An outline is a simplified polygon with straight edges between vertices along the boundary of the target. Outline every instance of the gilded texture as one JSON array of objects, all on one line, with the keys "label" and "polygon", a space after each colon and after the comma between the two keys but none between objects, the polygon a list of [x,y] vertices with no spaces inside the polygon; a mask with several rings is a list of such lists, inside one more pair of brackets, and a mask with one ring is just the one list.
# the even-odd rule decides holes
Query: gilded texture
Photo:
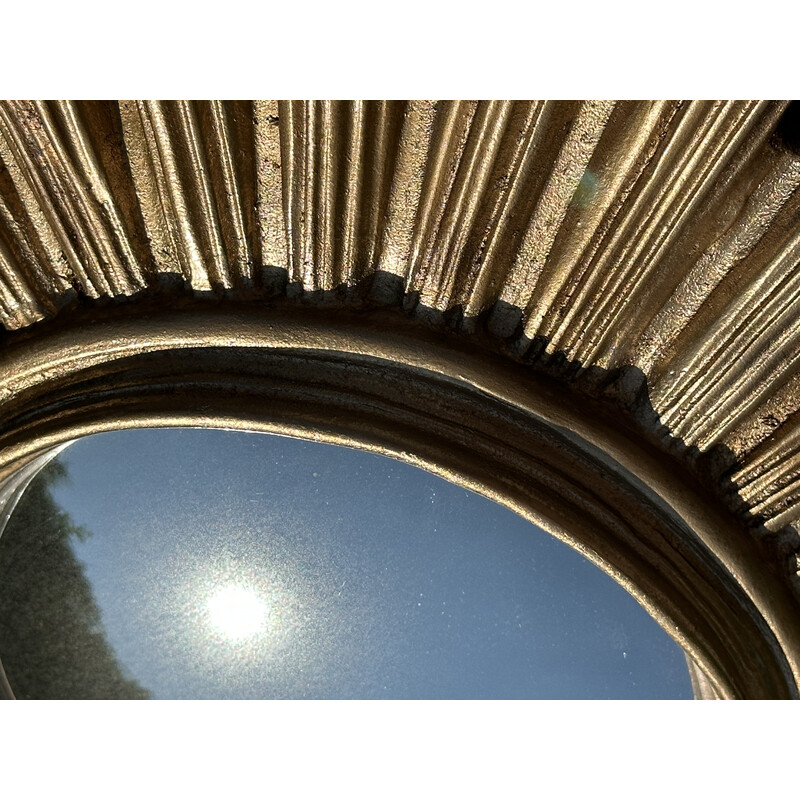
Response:
[{"label": "gilded texture", "polygon": [[36,338],[10,341],[0,360],[0,376],[11,391],[0,427],[0,510],[7,516],[41,460],[69,441],[104,430],[171,425],[268,431],[357,447],[394,456],[485,495],[563,539],[620,581],[679,643],[710,681],[714,697],[795,698],[800,677],[800,627],[796,600],[785,583],[765,569],[753,537],[676,463],[623,424],[603,403],[565,386],[562,380],[502,358],[462,336],[431,329],[390,309],[365,313],[301,303],[210,305],[203,299],[175,309],[148,307],[94,309],[68,326],[52,326]]},{"label": "gilded texture", "polygon": [[[534,367],[556,354],[569,364],[568,381],[596,368],[641,370],[656,418],[643,423],[677,459],[718,449],[730,457],[717,477],[719,497],[744,501],[743,519],[757,531],[784,532],[800,519],[800,317],[800,158],[775,132],[788,104],[773,102],[258,102],[9,102],[0,104],[0,320],[10,332],[66,313],[69,305],[98,298],[145,297],[175,275],[202,296],[222,295],[258,302],[270,269],[285,273],[284,291],[300,295],[359,285],[378,271],[397,277],[406,296],[427,312],[459,311],[455,324],[468,334],[485,311],[490,329],[514,344],[508,351]],[[789,540],[776,566],[797,586],[796,546]]]}]

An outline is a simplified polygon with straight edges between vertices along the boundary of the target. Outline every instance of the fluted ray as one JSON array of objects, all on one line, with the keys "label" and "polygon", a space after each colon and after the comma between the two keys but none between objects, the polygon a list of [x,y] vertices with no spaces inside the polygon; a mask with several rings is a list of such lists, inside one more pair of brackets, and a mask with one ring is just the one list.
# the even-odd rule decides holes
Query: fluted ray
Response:
[{"label": "fluted ray", "polygon": [[500,150],[511,107],[510,103],[497,101],[478,105],[474,116],[451,191],[435,236],[431,237],[422,259],[425,269],[425,276],[420,286],[420,299],[422,303],[445,311],[452,301],[458,268]]},{"label": "fluted ray", "polygon": [[[14,105],[0,106],[0,160],[3,166],[3,198],[0,207],[10,251],[16,250],[19,275],[8,282],[20,285],[28,281],[31,292],[51,297],[51,307],[55,307],[60,297],[71,287],[73,279],[78,280],[87,296],[95,297],[99,294],[90,281],[74,248],[69,233],[64,227],[45,183],[14,118]],[[26,323],[21,319],[17,328]]]},{"label": "fluted ray", "polygon": [[[167,103],[149,102],[145,103],[120,103],[127,148],[138,157],[131,160],[131,168],[155,262],[159,272],[182,274],[196,290],[229,289],[239,280],[248,278],[251,260],[246,227],[253,209],[241,207],[242,193],[238,187],[227,123],[223,108],[217,103],[207,109],[212,134],[204,133],[195,104],[184,102]],[[212,158],[217,175],[216,179],[211,167]],[[223,234],[223,221],[229,236]],[[248,176],[250,184],[255,176]]]},{"label": "fluted ray", "polygon": [[617,216],[627,208],[628,197],[653,157],[678,104],[669,102],[619,104],[609,119],[605,133],[606,147],[599,146],[582,177],[548,259],[547,268],[535,287],[528,305],[526,332],[529,337],[542,336],[548,341],[548,351],[555,352],[564,337],[570,333],[576,310],[580,308],[580,304],[571,302],[574,296],[580,296],[584,287],[591,284],[594,256],[614,229]]},{"label": "fluted ray", "polygon": [[737,223],[727,230],[701,257],[688,272],[656,316],[635,352],[635,361],[648,371],[667,345],[698,311],[711,293],[736,264],[746,258],[767,232],[778,214],[800,183],[800,158],[788,154],[772,170],[751,195]]},{"label": "fluted ray", "polygon": [[776,429],[782,428],[780,435],[782,439],[788,436],[794,425],[800,422],[797,413],[800,408],[800,373],[796,372],[784,383],[775,389],[764,403],[744,416],[738,425],[721,441],[746,469],[760,459],[761,447],[768,447],[775,439]]},{"label": "fluted ray", "polygon": [[208,275],[190,222],[185,195],[178,182],[176,158],[166,128],[163,111],[158,103],[120,102],[120,110],[126,144],[130,157],[132,177],[139,200],[147,235],[158,271],[164,273],[177,273],[189,280],[195,289],[210,289]]},{"label": "fluted ray", "polygon": [[742,497],[752,505],[774,502],[776,492],[797,479],[800,474],[800,462],[796,459],[800,453],[800,426],[796,420],[784,432],[780,438],[767,443],[749,456],[746,463],[733,476]]},{"label": "fluted ray", "polygon": [[460,289],[459,299],[463,302],[466,316],[475,316],[494,302],[500,294],[497,277],[505,267],[499,266],[509,260],[518,247],[522,232],[515,223],[533,193],[530,189],[530,179],[536,159],[537,148],[541,147],[545,129],[550,118],[553,105],[543,102],[515,103],[510,115],[507,134],[512,144],[501,173],[488,188],[485,206],[487,214],[477,232],[479,237],[473,259],[474,269],[466,275],[465,285]]},{"label": "fluted ray", "polygon": [[263,265],[282,268],[289,268],[287,240],[291,240],[290,228],[285,216],[284,200],[285,196],[282,184],[283,158],[291,159],[292,151],[285,146],[282,151],[281,132],[289,126],[286,121],[281,128],[279,114],[289,111],[288,104],[280,104],[285,107],[282,112],[277,101],[255,101],[253,105],[253,133],[256,163],[257,187],[257,197],[256,202],[258,235]]},{"label": "fluted ray", "polygon": [[253,114],[250,102],[227,103],[214,101],[207,104],[198,104],[200,122],[208,132],[200,137],[200,144],[206,145],[209,173],[203,182],[208,201],[216,206],[222,245],[229,268],[229,278],[234,283],[241,281],[247,286],[254,280],[253,268],[259,257],[253,212],[255,205],[254,179],[255,175],[254,151],[251,135]]},{"label": "fluted ray", "polygon": [[438,273],[433,255],[436,240],[448,209],[452,207],[451,197],[468,142],[472,124],[478,109],[478,102],[459,101],[439,104],[429,146],[430,150],[425,170],[406,270],[406,283],[408,291],[423,292],[431,280],[436,281]]},{"label": "fluted ray", "polygon": [[592,155],[599,142],[614,106],[613,102],[591,102],[582,106],[565,136],[547,181],[542,191],[517,253],[505,279],[500,299],[512,306],[527,307],[531,290],[536,286],[561,224],[566,216],[570,204],[583,178]]},{"label": "fluted ray", "polygon": [[387,219],[384,231],[379,265],[380,269],[398,276],[405,276],[408,266],[413,260],[412,251],[415,223],[419,209],[428,151],[430,147],[437,110],[436,103],[416,101],[409,103],[404,113],[396,162],[390,190]]},{"label": "fluted ray", "polygon": [[[605,392],[633,409],[629,422],[690,471],[713,462],[716,493],[760,535],[766,530],[786,547],[800,521],[800,144],[795,113],[784,102],[360,101],[108,102],[0,102],[0,322],[10,332],[60,317],[68,321],[72,308],[127,299],[133,307],[158,293],[190,290],[199,304],[225,296],[241,303],[276,303],[281,292],[308,304],[394,304],[394,312],[450,327],[532,370],[554,371],[568,391]],[[780,563],[798,589],[796,568]]]},{"label": "fluted ray", "polygon": [[662,269],[662,261],[714,184],[722,169],[733,158],[758,105],[692,103],[678,116],[648,175],[622,212],[622,218],[592,267],[591,290],[576,300],[577,308],[567,335],[560,342],[560,348],[584,365],[612,366],[620,363],[622,354],[640,335],[636,329],[646,327],[653,304],[670,295],[679,280],[678,275]]},{"label": "fluted ray", "polygon": [[[723,422],[714,411],[730,406],[737,420],[746,415],[749,407],[741,393],[748,386],[770,386],[773,393],[781,383],[767,376],[774,355],[787,346],[792,349],[791,339],[797,332],[796,311],[800,296],[800,232],[796,232],[773,259],[769,260],[754,273],[750,285],[739,283],[739,292],[712,325],[708,326],[704,338],[683,349],[681,357],[670,360],[671,373],[655,385],[654,400],[662,412],[662,418],[690,443],[712,435],[718,438],[725,436],[731,425]],[[719,391],[722,385],[729,389],[724,393]]]}]

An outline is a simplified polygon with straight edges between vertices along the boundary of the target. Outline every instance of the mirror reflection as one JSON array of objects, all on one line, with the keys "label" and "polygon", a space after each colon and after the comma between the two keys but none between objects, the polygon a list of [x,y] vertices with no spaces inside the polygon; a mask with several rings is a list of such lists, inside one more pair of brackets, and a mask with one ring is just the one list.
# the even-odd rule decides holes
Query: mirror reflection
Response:
[{"label": "mirror reflection", "polygon": [[370,453],[278,436],[213,430],[130,430],[96,435],[74,443],[43,469],[23,495],[0,540],[0,659],[17,698],[690,698],[692,691],[683,652],[629,594],[582,556],[497,504],[406,464]]}]

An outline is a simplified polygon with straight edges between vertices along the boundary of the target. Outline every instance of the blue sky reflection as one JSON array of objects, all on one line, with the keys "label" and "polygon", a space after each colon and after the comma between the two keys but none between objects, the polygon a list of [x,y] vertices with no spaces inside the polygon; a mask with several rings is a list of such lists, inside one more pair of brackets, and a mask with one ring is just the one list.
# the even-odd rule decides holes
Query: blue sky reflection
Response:
[{"label": "blue sky reflection", "polygon": [[157,698],[630,698],[691,697],[689,678],[681,650],[622,588],[577,553],[496,504],[398,461],[353,450],[280,437],[219,431],[175,429],[129,431],[97,435],[77,442],[62,454],[72,480],[52,490],[60,505],[93,535],[71,544],[91,583],[108,640],[126,671]]}]

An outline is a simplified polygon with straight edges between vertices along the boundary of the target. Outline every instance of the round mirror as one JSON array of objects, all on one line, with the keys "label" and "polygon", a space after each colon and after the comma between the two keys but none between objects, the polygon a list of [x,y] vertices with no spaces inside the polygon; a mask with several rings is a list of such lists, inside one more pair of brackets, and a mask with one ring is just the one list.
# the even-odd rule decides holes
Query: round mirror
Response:
[{"label": "round mirror", "polygon": [[17,698],[690,698],[692,691],[684,653],[630,595],[586,558],[503,507],[408,464],[359,450],[271,435],[196,429],[143,429],[93,435],[75,442],[44,467],[24,492],[0,539],[0,659]]}]

